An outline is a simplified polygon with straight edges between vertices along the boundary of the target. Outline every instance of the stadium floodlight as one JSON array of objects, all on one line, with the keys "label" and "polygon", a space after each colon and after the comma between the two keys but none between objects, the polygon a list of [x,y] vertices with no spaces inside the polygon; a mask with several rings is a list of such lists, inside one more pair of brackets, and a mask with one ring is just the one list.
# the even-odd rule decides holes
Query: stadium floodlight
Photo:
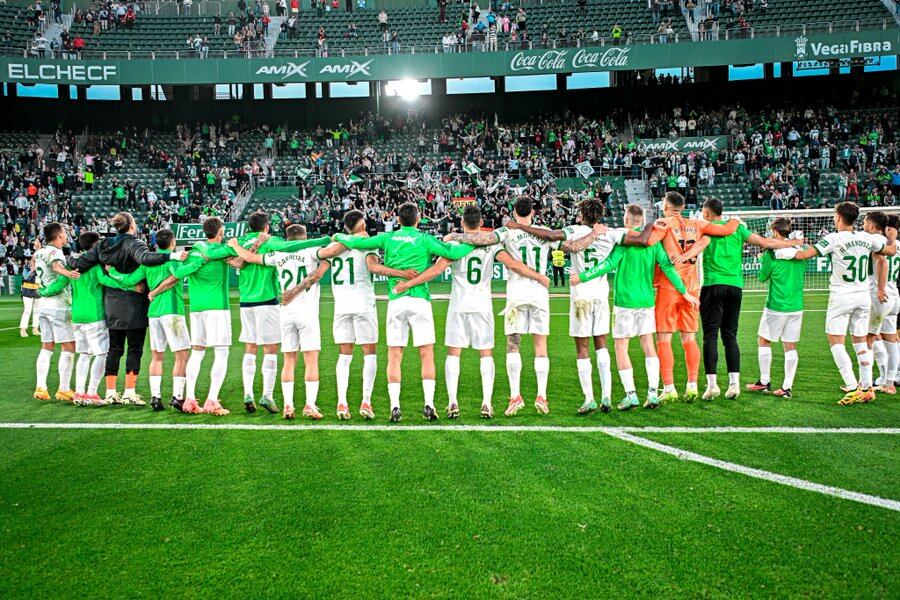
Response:
[{"label": "stadium floodlight", "polygon": [[386,90],[387,94],[397,96],[409,102],[416,100],[421,95],[420,86],[420,82],[414,79],[404,79],[402,80],[389,82],[386,86]]}]

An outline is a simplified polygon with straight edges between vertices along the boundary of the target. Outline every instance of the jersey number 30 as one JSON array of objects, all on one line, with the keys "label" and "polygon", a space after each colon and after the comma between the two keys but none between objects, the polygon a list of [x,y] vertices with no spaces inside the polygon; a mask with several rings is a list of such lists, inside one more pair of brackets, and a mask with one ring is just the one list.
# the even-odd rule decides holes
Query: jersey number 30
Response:
[{"label": "jersey number 30", "polygon": [[868,267],[869,257],[864,255],[859,257],[851,256],[847,256],[843,257],[846,264],[846,272],[843,276],[843,280],[848,283],[859,282],[863,282],[867,279],[869,272]]}]

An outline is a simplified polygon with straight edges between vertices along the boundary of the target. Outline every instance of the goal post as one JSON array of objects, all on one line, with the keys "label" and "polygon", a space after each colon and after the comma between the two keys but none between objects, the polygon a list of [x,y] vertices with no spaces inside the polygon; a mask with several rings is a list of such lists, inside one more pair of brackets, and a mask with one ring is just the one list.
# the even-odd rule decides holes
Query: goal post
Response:
[{"label": "goal post", "polygon": [[[833,221],[834,209],[807,209],[800,210],[725,211],[724,218],[740,218],[751,232],[766,237],[771,236],[770,227],[773,220],[780,217],[790,218],[793,223],[793,229],[803,232],[804,239],[813,244],[823,236],[835,230]],[[760,264],[760,256],[763,250],[754,245],[746,244],[743,251],[742,267],[745,279],[745,291],[765,292],[768,286],[757,279]],[[808,291],[827,290],[830,271],[830,259],[826,257],[816,257],[807,261],[807,269],[804,289]],[[875,208],[861,208],[856,227],[861,230],[864,217],[867,213],[880,210],[886,213],[900,215],[900,207],[879,207]]]}]

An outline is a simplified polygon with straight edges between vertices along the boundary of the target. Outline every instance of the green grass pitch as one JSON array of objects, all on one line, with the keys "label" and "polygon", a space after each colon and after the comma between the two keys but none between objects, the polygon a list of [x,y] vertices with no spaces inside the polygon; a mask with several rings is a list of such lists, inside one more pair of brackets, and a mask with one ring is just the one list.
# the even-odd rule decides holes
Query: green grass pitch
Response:
[{"label": "green grass pitch", "polygon": [[[809,294],[793,400],[743,393],[738,400],[666,404],[658,410],[579,417],[574,411],[582,401],[567,320],[568,298],[552,299],[550,416],[538,416],[530,404],[514,418],[501,417],[507,394],[502,336],[498,336],[495,420],[482,422],[477,352],[463,353],[460,389],[462,417],[458,423],[439,421],[440,430],[409,430],[422,425],[418,359],[410,347],[404,362],[403,423],[394,431],[359,431],[367,425],[357,416],[362,361],[358,353],[352,365],[350,396],[355,418],[340,426],[334,416],[334,367],[337,351],[330,343],[331,293],[323,289],[320,406],[334,430],[301,420],[288,425],[277,415],[244,413],[241,406],[240,346],[234,343],[222,399],[232,415],[221,418],[121,407],[92,409],[32,400],[37,339],[18,337],[19,301],[0,301],[0,423],[170,424],[175,423],[263,424],[284,426],[284,430],[70,429],[0,429],[0,597],[295,597],[586,598],[632,596],[717,597],[896,597],[900,591],[900,512],[783,485],[684,460],[595,431],[501,431],[508,425],[643,427],[784,426],[822,428],[900,428],[897,398],[881,395],[869,405],[838,407],[839,379],[824,336],[826,294]],[[680,432],[636,433],[646,439],[740,465],[892,500],[900,500],[897,434]],[[745,294],[741,326],[742,384],[757,379],[755,336],[764,296]],[[382,338],[375,398],[376,425],[389,425]],[[528,402],[535,394],[531,347],[523,342],[523,394]],[[442,374],[444,347],[437,345],[438,408],[447,404]],[[447,302],[433,302],[440,343]],[[782,363],[778,345],[774,349],[773,381],[780,383]],[[489,425],[500,431],[447,431],[460,425]],[[676,343],[676,381],[683,390],[683,362]],[[639,389],[644,388],[642,361],[635,362]],[[236,306],[233,311],[235,343],[240,326]],[[623,393],[614,373],[615,403]],[[148,397],[146,371],[138,391]],[[55,358],[49,387],[55,390]]]}]

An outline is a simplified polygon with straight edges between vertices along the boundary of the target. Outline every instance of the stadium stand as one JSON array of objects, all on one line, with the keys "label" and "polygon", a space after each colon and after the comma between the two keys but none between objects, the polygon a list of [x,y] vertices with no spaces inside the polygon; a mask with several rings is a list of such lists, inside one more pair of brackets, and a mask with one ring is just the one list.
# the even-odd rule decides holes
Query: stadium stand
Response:
[{"label": "stadium stand", "polygon": [[872,21],[883,19],[893,22],[893,16],[882,1],[876,0],[859,1],[855,0],[825,0],[814,2],[803,0],[770,0],[765,8],[761,8],[760,3],[751,3],[752,8],[748,10],[743,9],[744,3],[732,2],[710,3],[722,7],[718,14],[719,18],[737,18],[743,14],[753,28],[766,28],[773,29],[777,26],[785,26],[806,24],[810,25],[819,24],[827,30],[827,22]]},{"label": "stadium stand", "polygon": [[[77,15],[68,33],[73,36],[78,35],[84,37],[87,52],[131,52],[136,53],[161,52],[173,55],[177,52],[183,58],[200,56],[201,49],[224,51],[239,51],[239,45],[244,45],[244,50],[248,49],[246,43],[236,44],[233,35],[228,34],[228,25],[224,22],[220,23],[219,34],[216,33],[215,17],[177,16],[162,16],[142,15],[138,16],[132,28],[109,26],[103,29],[90,22],[97,18],[84,12],[79,19]],[[251,25],[246,25],[236,31],[249,31]]]},{"label": "stadium stand", "polygon": [[[555,2],[524,5],[523,17],[527,26],[528,39],[535,44],[571,45],[578,42],[586,43],[596,30],[598,36],[609,37],[614,26],[618,24],[624,31],[623,36],[655,33],[657,28],[644,0],[616,0],[612,2],[590,0],[582,11],[574,4]],[[314,16],[301,14],[292,36],[287,21],[283,22],[284,30],[276,46],[276,53],[288,49],[307,49],[315,47],[320,26],[324,29],[330,50],[370,48],[375,52],[386,51],[390,48],[390,41],[386,41],[375,11],[358,13],[329,12]],[[388,33],[397,32],[401,46],[437,47],[442,45],[442,38],[449,33],[461,33],[457,37],[462,41],[463,22],[475,23],[488,20],[488,10],[475,17],[467,5],[454,5],[448,8],[446,22],[438,22],[436,9],[431,7],[413,7],[389,9],[386,27]],[[500,8],[495,14],[497,19],[509,19],[508,27],[504,30],[502,23],[498,26],[497,40],[501,50],[511,39],[510,34],[519,16],[518,9],[511,6],[507,9]],[[467,26],[469,43],[480,38],[472,35],[476,28]],[[521,42],[521,31],[514,38]]]},{"label": "stadium stand", "polygon": [[34,12],[29,13],[25,7],[5,4],[0,4],[0,34],[4,38],[0,42],[0,48],[7,49],[24,49],[29,43],[39,28],[34,18]]},{"label": "stadium stand", "polygon": [[[276,28],[275,55],[317,55],[425,52],[570,46],[597,43],[653,43],[683,41],[726,36],[774,35],[777,26],[793,30],[805,25],[809,32],[852,28],[857,21],[874,25],[881,21],[893,27],[893,16],[880,0],[826,0],[814,3],[797,0],[773,0],[764,7],[759,2],[700,2],[693,12],[651,10],[644,0],[587,1],[584,5],[559,2],[500,4],[494,13],[486,6],[481,13],[466,5],[448,5],[444,21],[439,21],[437,9],[429,6],[390,7],[383,26],[377,11],[305,10],[293,15],[263,17],[264,11],[254,4],[241,13],[233,3],[219,3],[220,15],[155,15],[137,10],[133,19],[116,18],[116,3],[109,9],[93,7],[75,11],[72,26],[62,35],[61,52],[72,46],[66,42],[78,37],[84,40],[83,58],[112,53],[131,53],[132,57],[162,52],[166,57],[192,58],[252,53],[256,56],[268,54],[264,33],[269,26]],[[20,6],[0,5],[0,26],[6,51],[31,48],[43,12]],[[679,35],[691,29],[692,35]]]}]

